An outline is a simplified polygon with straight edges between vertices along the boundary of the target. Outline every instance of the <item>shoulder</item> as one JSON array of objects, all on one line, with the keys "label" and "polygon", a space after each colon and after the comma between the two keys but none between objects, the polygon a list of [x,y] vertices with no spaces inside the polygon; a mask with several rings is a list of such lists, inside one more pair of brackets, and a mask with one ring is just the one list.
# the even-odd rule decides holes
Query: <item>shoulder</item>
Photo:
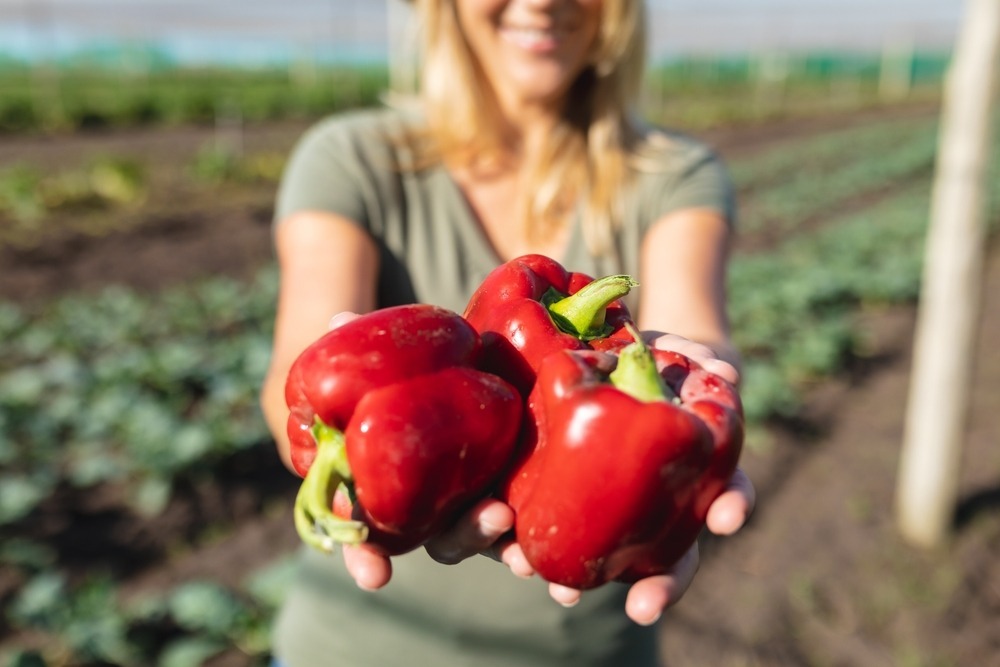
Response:
[{"label": "shoulder", "polygon": [[634,209],[641,226],[646,227],[671,212],[687,208],[710,208],[718,210],[730,221],[735,218],[735,188],[728,170],[719,154],[706,143],[682,132],[652,127],[645,129],[632,154],[630,162],[634,176],[632,193]]},{"label": "shoulder", "polygon": [[633,168],[640,174],[653,174],[679,176],[705,166],[724,167],[722,159],[714,149],[703,141],[680,131],[654,126],[648,126],[643,129],[633,152],[632,161]]},{"label": "shoulder", "polygon": [[406,142],[406,138],[418,124],[418,118],[414,113],[397,109],[378,107],[341,112],[324,118],[308,128],[299,141],[296,151],[327,153],[332,158],[340,160],[351,159],[366,163],[390,160],[394,163],[398,163]]}]

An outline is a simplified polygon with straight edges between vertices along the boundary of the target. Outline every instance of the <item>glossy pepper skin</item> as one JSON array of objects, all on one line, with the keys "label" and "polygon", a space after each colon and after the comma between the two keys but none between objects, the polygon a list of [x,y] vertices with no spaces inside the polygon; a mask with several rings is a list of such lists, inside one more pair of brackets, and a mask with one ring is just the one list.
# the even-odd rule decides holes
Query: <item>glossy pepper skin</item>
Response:
[{"label": "glossy pepper skin", "polygon": [[337,543],[366,543],[387,556],[415,549],[453,522],[467,506],[485,494],[507,468],[516,444],[523,403],[516,390],[500,378],[476,368],[482,349],[478,334],[459,314],[429,305],[408,305],[373,311],[327,333],[303,351],[292,365],[286,381],[286,402],[290,410],[288,425],[293,468],[304,478],[295,506],[296,526],[304,542],[327,552]]},{"label": "glossy pepper skin", "polygon": [[737,465],[744,435],[741,406],[735,387],[680,354],[637,346],[647,355],[641,381],[634,381],[631,346],[616,354],[594,351],[565,351],[551,355],[543,363],[528,404],[536,430],[533,449],[523,458],[502,487],[501,495],[516,511],[515,535],[528,560],[543,579],[585,591],[613,580],[630,582],[667,571],[694,543],[703,526],[710,505],[726,486]]},{"label": "glossy pepper skin", "polygon": [[619,300],[638,284],[628,275],[607,276],[596,281],[586,274],[569,271],[558,262],[544,255],[532,254],[519,257],[500,265],[487,276],[470,299],[463,315],[481,335],[484,343],[486,363],[491,370],[508,380],[526,396],[534,383],[537,370],[543,359],[556,350],[617,349],[629,343],[632,339],[623,326],[632,320],[626,305]]}]

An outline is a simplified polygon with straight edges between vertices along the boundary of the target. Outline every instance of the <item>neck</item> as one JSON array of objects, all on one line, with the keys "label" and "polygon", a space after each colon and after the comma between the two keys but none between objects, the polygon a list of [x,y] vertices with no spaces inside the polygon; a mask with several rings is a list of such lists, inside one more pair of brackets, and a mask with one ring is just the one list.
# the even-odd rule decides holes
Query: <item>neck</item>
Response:
[{"label": "neck", "polygon": [[502,133],[504,144],[515,161],[522,164],[531,161],[531,157],[538,154],[562,119],[561,105],[549,103],[531,102],[519,99],[505,98],[498,94],[499,115],[503,128]]}]

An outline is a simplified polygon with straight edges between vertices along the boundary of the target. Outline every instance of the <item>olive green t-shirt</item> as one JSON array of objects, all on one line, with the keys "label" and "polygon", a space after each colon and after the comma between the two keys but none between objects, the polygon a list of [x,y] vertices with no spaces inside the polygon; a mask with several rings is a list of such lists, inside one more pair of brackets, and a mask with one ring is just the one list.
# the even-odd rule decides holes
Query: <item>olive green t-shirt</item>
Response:
[{"label": "olive green t-shirt", "polygon": [[[379,592],[361,592],[346,573],[340,557],[304,551],[296,583],[289,591],[275,627],[275,654],[285,667],[463,667],[651,667],[656,664],[656,630],[635,625],[624,615],[625,585],[611,584],[585,593],[579,605],[566,610],[549,598],[544,581],[516,579],[504,566],[481,556],[451,567],[435,563],[421,550],[393,559],[393,580]],[[380,248],[378,307],[415,302],[433,303],[461,313],[474,289],[500,261],[451,175],[442,166],[412,169],[412,157],[401,139],[416,117],[399,111],[380,109],[348,113],[324,120],[307,132],[293,152],[280,187],[275,216],[277,223],[295,211],[314,210],[335,212],[367,230]],[[716,209],[733,220],[733,190],[724,166],[708,148],[690,138],[658,131],[650,164],[637,171],[614,248],[604,257],[589,255],[577,220],[573,221],[568,247],[560,260],[568,269],[596,276],[625,273],[638,277],[640,243],[652,223],[671,211],[692,207]],[[637,292],[628,296],[634,310]]]}]

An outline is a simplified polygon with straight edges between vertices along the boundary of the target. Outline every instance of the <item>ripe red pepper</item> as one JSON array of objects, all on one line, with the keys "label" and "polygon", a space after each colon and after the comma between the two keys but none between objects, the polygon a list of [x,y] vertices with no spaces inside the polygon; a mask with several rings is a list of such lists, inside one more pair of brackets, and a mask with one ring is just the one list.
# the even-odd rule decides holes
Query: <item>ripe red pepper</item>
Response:
[{"label": "ripe red pepper", "polygon": [[615,353],[592,351],[563,351],[544,360],[528,404],[536,429],[533,450],[515,467],[500,493],[516,512],[515,536],[529,562],[543,579],[582,590],[614,580],[629,582],[666,571],[691,547],[703,527],[709,506],[724,489],[737,465],[743,438],[742,408],[735,387],[679,353],[648,349],[637,337],[635,343]]},{"label": "ripe red pepper", "polygon": [[473,294],[463,315],[483,337],[488,368],[506,379],[526,395],[534,383],[537,370],[543,359],[555,350],[614,349],[628,344],[632,339],[623,326],[632,319],[627,307],[619,300],[638,284],[628,275],[614,275],[595,280],[586,274],[569,271],[558,262],[543,255],[532,254],[519,257],[500,265],[488,275]]},{"label": "ripe red pepper", "polygon": [[[453,522],[468,505],[487,493],[508,466],[517,438],[524,403],[514,388],[498,377],[477,369],[482,346],[477,332],[456,313],[430,305],[408,305],[373,311],[329,332],[305,349],[292,365],[286,383],[286,402],[290,410],[288,425],[293,468],[304,478],[294,507],[296,527],[304,542],[328,552],[336,543],[367,543],[388,556],[415,549]],[[335,494],[349,502],[333,510]]]}]

